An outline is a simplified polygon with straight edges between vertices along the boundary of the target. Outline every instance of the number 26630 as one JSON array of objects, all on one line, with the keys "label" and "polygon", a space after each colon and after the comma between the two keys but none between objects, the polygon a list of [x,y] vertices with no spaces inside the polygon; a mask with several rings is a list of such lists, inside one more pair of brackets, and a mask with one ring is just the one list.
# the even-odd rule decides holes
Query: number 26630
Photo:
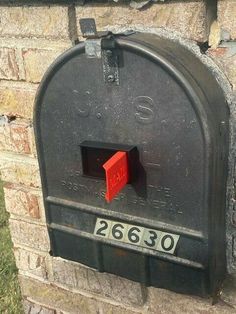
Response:
[{"label": "number 26630", "polygon": [[158,251],[165,252],[170,254],[174,254],[176,246],[178,242],[180,236],[175,234],[163,232],[158,230],[151,229],[139,226],[132,225],[120,222],[117,222],[105,219],[97,218],[94,231],[94,235],[104,238],[113,240],[127,243],[151,249]]}]

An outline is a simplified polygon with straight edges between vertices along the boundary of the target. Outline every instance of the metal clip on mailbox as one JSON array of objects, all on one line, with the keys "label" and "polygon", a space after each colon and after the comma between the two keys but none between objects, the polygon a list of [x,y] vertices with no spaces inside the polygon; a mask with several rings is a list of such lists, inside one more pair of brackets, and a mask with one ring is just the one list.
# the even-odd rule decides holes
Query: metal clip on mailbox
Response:
[{"label": "metal clip on mailbox", "polygon": [[116,274],[145,284],[168,289],[178,292],[204,296],[215,295],[219,290],[226,271],[225,246],[225,211],[229,113],[223,92],[209,69],[191,52],[176,42],[150,34],[132,32],[124,34],[98,33],[93,19],[81,20],[81,29],[87,39],[63,54],[53,63],[43,78],[36,98],[34,121],[47,222],[50,238],[52,255],[79,262],[104,272]]}]

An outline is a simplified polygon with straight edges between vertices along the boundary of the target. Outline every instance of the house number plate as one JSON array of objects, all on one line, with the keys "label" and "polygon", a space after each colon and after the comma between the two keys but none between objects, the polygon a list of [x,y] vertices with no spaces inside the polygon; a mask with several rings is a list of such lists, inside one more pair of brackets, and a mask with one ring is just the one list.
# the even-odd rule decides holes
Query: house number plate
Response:
[{"label": "house number plate", "polygon": [[118,222],[105,219],[97,218],[94,233],[96,236],[121,242],[128,243],[133,245],[147,248],[171,254],[174,254],[176,246],[178,242],[180,236],[175,234],[164,232],[157,230],[147,228],[134,225],[127,224],[122,222]]}]

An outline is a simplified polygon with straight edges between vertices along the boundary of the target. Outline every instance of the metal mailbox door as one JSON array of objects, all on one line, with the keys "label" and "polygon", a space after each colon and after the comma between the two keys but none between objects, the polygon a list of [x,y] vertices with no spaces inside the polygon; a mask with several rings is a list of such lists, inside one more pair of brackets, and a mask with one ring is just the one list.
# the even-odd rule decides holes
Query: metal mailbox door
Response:
[{"label": "metal mailbox door", "polygon": [[[224,95],[213,75],[192,53],[177,43],[149,34],[139,34],[111,36],[100,38],[96,57],[91,58],[87,50],[93,44],[82,42],[66,52],[55,61],[43,78],[36,98],[34,122],[48,228],[51,244],[51,254],[82,263],[101,271],[116,274],[149,285],[165,288],[179,292],[205,296],[216,293],[225,274],[225,205],[228,141],[228,110]],[[136,154],[129,160],[130,166],[134,165],[133,178],[109,203],[105,200],[106,184],[101,168],[102,163],[109,159],[115,151],[131,151],[134,147]],[[84,171],[85,164],[89,164],[92,169]]]}]

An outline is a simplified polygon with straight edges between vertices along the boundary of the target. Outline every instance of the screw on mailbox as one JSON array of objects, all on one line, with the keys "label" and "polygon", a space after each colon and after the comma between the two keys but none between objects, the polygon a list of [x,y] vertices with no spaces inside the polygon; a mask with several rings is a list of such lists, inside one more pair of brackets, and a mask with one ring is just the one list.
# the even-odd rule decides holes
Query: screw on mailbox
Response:
[{"label": "screw on mailbox", "polygon": [[114,75],[108,75],[107,79],[109,83],[110,82],[114,82],[115,80],[115,79]]},{"label": "screw on mailbox", "polygon": [[111,50],[106,50],[107,56],[110,57],[111,57],[113,53],[112,52]]}]

